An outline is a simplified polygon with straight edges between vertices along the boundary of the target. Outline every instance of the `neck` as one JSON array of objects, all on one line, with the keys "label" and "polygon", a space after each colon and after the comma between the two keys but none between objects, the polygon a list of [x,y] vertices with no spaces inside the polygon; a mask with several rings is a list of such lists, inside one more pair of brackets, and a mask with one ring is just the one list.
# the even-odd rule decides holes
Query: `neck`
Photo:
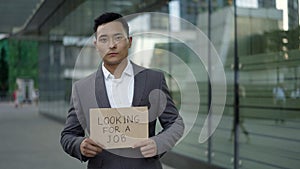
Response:
[{"label": "neck", "polygon": [[126,58],[122,60],[121,63],[117,64],[109,65],[111,64],[105,64],[104,62],[104,66],[110,73],[114,75],[116,79],[120,78],[128,63],[128,59]]}]

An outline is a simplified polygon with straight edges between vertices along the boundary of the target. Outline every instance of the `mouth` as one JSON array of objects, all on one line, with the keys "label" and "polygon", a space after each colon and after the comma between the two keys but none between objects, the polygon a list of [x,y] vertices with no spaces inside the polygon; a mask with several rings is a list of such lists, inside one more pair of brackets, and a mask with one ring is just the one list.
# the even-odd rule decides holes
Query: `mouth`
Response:
[{"label": "mouth", "polygon": [[119,53],[113,52],[111,52],[106,55],[110,56],[115,56]]}]

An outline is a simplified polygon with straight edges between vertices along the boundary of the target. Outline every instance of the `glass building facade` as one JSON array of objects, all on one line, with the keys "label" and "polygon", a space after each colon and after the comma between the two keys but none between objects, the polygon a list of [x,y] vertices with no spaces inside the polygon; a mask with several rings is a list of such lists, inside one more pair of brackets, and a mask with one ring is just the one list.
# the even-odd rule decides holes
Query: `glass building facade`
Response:
[{"label": "glass building facade", "polygon": [[[40,113],[63,120],[65,119],[69,105],[72,82],[86,76],[98,67],[100,60],[91,42],[93,38],[93,19],[102,13],[108,11],[118,12],[124,15],[129,21],[133,43],[130,53],[130,57],[135,63],[147,67],[159,69],[165,72],[168,85],[188,129],[184,136],[171,152],[163,156],[163,162],[175,168],[223,168],[234,169],[238,168],[249,169],[297,169],[300,165],[300,56],[299,0],[287,0],[288,21],[284,21],[283,15],[284,11],[277,8],[278,0],[252,1],[216,0],[175,0],[169,1],[143,0],[127,0],[113,1],[85,0],[73,6],[68,14],[61,18],[59,12],[53,20],[56,24],[47,31],[39,33],[38,38],[32,38],[39,43],[39,93],[40,97],[39,108]],[[202,143],[198,140],[211,104],[211,92],[218,93],[218,88],[211,88],[209,82],[208,71],[214,71],[214,67],[198,57],[208,51],[205,47],[213,48],[213,53],[218,54],[226,79],[226,102],[220,122],[210,138]],[[211,41],[212,46],[201,44],[207,39]],[[288,23],[288,29],[284,29],[284,23]]]}]

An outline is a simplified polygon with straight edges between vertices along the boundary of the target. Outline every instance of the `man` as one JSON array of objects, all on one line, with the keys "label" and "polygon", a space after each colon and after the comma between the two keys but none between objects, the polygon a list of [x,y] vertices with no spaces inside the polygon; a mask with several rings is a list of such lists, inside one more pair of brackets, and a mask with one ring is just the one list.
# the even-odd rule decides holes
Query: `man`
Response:
[{"label": "man", "polygon": [[[129,30],[128,23],[124,20],[120,14],[112,13],[106,13],[95,19],[94,32],[95,30],[95,46],[102,58],[102,63],[96,72],[89,76],[74,83],[72,90],[71,106],[68,113],[65,126],[61,134],[61,143],[64,150],[72,156],[82,161],[88,161],[88,168],[123,169],[137,169],[141,168],[152,169],[161,169],[162,167],[159,158],[167,151],[171,149],[183,134],[184,128],[183,122],[170,96],[163,74],[160,72],[144,68],[137,65],[128,60],[128,51],[131,46],[132,41],[132,37],[129,37]],[[89,133],[89,108],[107,108],[130,107],[132,106],[147,106],[149,111],[149,138],[136,143],[132,148],[128,148],[107,150],[100,144],[85,136]],[[158,119],[163,129],[161,132],[155,135],[156,118]]]}]

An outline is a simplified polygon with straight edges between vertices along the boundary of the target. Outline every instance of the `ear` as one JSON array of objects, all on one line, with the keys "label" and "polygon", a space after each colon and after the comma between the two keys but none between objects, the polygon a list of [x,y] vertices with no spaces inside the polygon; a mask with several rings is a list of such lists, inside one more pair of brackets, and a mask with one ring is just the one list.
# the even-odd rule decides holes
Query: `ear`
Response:
[{"label": "ear", "polygon": [[97,51],[98,51],[97,43],[96,38],[93,42],[94,45]]},{"label": "ear", "polygon": [[97,39],[94,39],[93,43],[96,47],[96,42],[97,44],[96,40]]},{"label": "ear", "polygon": [[132,41],[132,37],[128,37],[129,49],[131,47]]}]

